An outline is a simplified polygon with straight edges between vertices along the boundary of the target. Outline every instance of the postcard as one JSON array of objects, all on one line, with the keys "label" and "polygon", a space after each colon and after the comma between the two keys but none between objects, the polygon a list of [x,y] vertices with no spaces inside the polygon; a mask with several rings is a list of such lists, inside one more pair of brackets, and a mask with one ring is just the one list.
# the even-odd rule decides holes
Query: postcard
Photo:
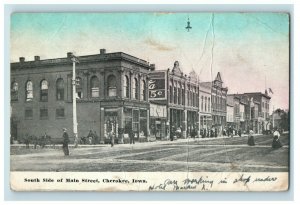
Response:
[{"label": "postcard", "polygon": [[178,13],[149,12],[145,13],[15,13],[11,14],[10,38],[10,184],[13,191],[286,191],[289,187],[290,155],[289,87],[290,63],[290,17],[288,13],[261,12],[245,13],[200,12]]}]

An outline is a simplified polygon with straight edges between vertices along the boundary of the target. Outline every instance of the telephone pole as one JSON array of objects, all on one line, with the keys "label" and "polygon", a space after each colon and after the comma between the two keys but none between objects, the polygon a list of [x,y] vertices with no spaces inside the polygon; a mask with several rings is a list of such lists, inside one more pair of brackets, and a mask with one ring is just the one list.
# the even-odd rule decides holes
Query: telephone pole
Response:
[{"label": "telephone pole", "polygon": [[77,114],[76,97],[77,99],[76,92],[76,87],[77,83],[76,78],[76,70],[75,72],[76,63],[79,63],[79,61],[77,57],[73,54],[72,55],[71,59],[73,63],[73,73],[72,78],[73,96],[73,131],[75,140],[74,143],[75,147],[78,147],[78,136],[77,125],[78,127],[77,118]]}]

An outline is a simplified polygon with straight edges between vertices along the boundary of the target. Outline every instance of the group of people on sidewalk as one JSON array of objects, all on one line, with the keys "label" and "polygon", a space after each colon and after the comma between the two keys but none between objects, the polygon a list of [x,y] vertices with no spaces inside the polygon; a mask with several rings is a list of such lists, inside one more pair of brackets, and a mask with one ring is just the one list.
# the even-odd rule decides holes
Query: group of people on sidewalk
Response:
[{"label": "group of people on sidewalk", "polygon": [[[70,154],[68,145],[69,143],[70,142],[68,133],[66,128],[63,128],[63,142],[62,146],[63,150],[65,156],[68,156]],[[278,129],[274,129],[276,130],[273,133],[272,149],[273,148],[275,149],[280,148],[283,146],[279,139],[280,137],[280,133]],[[255,146],[254,133],[251,129],[249,132],[248,140],[247,144],[250,146]],[[111,131],[109,134],[109,138],[111,142],[111,147],[113,147],[115,142],[115,136]],[[130,144],[135,144],[134,137],[134,132],[132,131],[129,132]],[[196,136],[194,132],[193,134],[194,138]],[[171,141],[173,141],[173,139],[175,138],[171,137]],[[175,132],[174,135],[170,135],[173,136],[175,136]]]},{"label": "group of people on sidewalk", "polygon": [[[272,148],[277,149],[277,148],[281,148],[283,146],[279,138],[280,138],[280,133],[278,129],[275,129],[274,133],[273,131],[273,135]],[[250,146],[255,146],[254,133],[251,129],[249,132],[248,140],[247,144]]]}]

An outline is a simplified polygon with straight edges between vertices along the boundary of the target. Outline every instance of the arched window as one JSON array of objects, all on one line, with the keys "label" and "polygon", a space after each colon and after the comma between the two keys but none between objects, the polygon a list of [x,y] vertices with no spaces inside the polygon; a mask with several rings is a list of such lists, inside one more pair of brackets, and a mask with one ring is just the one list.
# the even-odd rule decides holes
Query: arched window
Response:
[{"label": "arched window", "polygon": [[107,79],[107,83],[108,85],[107,89],[108,95],[109,97],[113,97],[117,95],[116,91],[117,91],[116,81],[116,77],[114,75],[110,75]]},{"label": "arched window", "polygon": [[146,99],[146,84],[144,80],[142,80],[141,85],[141,100],[145,101]]},{"label": "arched window", "polygon": [[82,78],[78,77],[76,77],[76,94],[77,94],[76,98],[78,99],[82,99],[83,97],[83,85]]},{"label": "arched window", "polygon": [[133,97],[134,99],[138,99],[138,82],[136,78],[134,78],[133,83]]},{"label": "arched window", "polygon": [[26,101],[32,101],[33,99],[33,85],[32,81],[27,81],[26,86]]},{"label": "arched window", "polygon": [[91,85],[90,89],[91,95],[92,98],[97,97],[99,97],[99,81],[97,77],[95,76],[93,76],[90,81],[90,87]]},{"label": "arched window", "polygon": [[42,101],[48,101],[48,82],[46,80],[42,80],[41,82],[40,99]]},{"label": "arched window", "polygon": [[11,100],[13,101],[17,101],[18,99],[18,83],[17,82],[13,82],[11,85]]},{"label": "arched window", "polygon": [[129,79],[125,74],[124,79],[123,88],[124,90],[123,89],[124,95],[124,97],[129,98]]},{"label": "arched window", "polygon": [[58,78],[60,79],[57,79],[56,84],[56,99],[59,100],[64,100],[64,82],[62,78]]}]

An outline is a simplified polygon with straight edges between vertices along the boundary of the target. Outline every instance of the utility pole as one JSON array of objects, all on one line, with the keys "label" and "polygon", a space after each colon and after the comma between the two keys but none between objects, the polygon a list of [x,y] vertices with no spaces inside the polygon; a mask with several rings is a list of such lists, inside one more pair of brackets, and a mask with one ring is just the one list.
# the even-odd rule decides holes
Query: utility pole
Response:
[{"label": "utility pole", "polygon": [[72,54],[71,61],[72,59],[73,65],[73,73],[72,78],[73,96],[73,131],[75,140],[74,142],[75,148],[78,147],[78,136],[77,125],[78,127],[77,120],[77,114],[76,97],[77,99],[76,92],[76,84],[77,86],[76,78],[76,74],[75,69],[76,63],[79,63],[79,61],[76,56]]}]

